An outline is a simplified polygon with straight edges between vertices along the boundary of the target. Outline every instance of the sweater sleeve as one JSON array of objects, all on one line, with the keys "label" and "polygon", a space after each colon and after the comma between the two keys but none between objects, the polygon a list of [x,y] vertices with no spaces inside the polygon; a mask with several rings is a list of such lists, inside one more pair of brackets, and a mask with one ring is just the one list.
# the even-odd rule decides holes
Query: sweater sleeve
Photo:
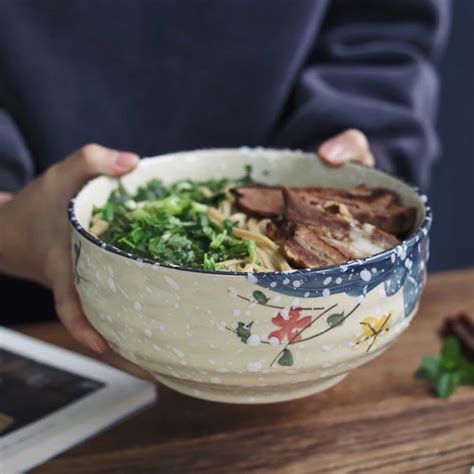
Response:
[{"label": "sweater sleeve", "polygon": [[434,65],[439,58],[445,44],[449,27],[450,0],[363,0],[356,2],[352,0],[331,0],[321,35],[316,39],[314,48],[297,80],[285,113],[275,132],[273,145],[314,150],[322,141],[348,128],[358,128],[367,135],[376,159],[376,166],[421,187],[427,187],[431,163],[440,151],[435,128],[435,121],[439,83]]},{"label": "sweater sleeve", "polygon": [[24,139],[22,135],[9,113],[4,109],[0,107],[0,192],[16,192],[33,178],[35,172],[32,158]]}]

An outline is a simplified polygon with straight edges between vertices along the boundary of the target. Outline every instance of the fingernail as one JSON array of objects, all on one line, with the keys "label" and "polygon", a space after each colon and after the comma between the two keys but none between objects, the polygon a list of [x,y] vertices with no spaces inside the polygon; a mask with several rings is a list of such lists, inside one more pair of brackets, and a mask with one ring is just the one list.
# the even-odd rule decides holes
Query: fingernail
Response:
[{"label": "fingernail", "polygon": [[329,142],[327,143],[321,147],[320,153],[324,155],[327,159],[332,160],[336,160],[341,159],[345,152],[345,149],[343,145],[337,142]]},{"label": "fingernail", "polygon": [[107,350],[107,346],[103,341],[97,340],[93,339],[95,340],[89,341],[89,347],[94,351],[98,353],[102,353],[106,351]]},{"label": "fingernail", "polygon": [[139,159],[139,158],[136,154],[125,152],[119,152],[116,157],[115,159],[115,163],[117,167],[123,170],[128,170],[135,166]]}]

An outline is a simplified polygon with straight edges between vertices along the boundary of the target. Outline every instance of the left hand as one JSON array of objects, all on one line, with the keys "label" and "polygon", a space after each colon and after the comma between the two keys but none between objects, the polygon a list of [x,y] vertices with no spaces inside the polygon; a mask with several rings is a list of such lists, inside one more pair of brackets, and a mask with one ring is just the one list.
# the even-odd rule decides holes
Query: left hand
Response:
[{"label": "left hand", "polygon": [[0,272],[29,279],[43,284],[53,290],[57,314],[64,325],[79,342],[97,352],[104,352],[108,346],[106,341],[90,324],[83,312],[74,285],[70,250],[71,240],[71,232],[66,212],[69,200],[88,180],[98,175],[121,176],[135,168],[139,159],[135,154],[111,149],[90,143],[63,160],[51,167],[14,195],[0,192]]},{"label": "left hand", "polygon": [[340,166],[348,162],[357,162],[372,167],[375,165],[375,160],[370,150],[367,138],[360,130],[354,129],[348,129],[324,142],[319,148],[317,152],[320,159],[325,163],[332,166]]}]

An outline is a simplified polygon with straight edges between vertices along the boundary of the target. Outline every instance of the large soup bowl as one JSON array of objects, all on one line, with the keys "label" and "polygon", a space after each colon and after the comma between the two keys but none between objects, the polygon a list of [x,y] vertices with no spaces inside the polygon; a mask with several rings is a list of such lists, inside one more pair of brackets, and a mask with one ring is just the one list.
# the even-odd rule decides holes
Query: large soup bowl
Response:
[{"label": "large soup bowl", "polygon": [[132,192],[154,176],[168,183],[185,178],[202,179],[243,176],[245,165],[252,165],[254,179],[262,183],[295,186],[314,185],[338,187],[349,187],[362,184],[372,187],[382,186],[397,192],[403,204],[416,207],[417,223],[410,235],[396,247],[368,258],[324,268],[254,274],[184,269],[137,257],[107,244],[88,232],[93,206],[103,206],[118,182],[105,176],[90,181],[70,203],[69,216],[72,227],[72,250],[76,285],[84,312],[91,323],[107,340],[113,350],[152,373],[164,385],[189,395],[210,400],[239,403],[264,403],[288,400],[322,391],[341,381],[350,371],[378,356],[395,341],[408,326],[415,314],[424,284],[431,216],[424,197],[402,182],[382,172],[351,163],[338,169],[326,167],[314,155],[296,151],[240,148],[177,153],[142,160],[136,170],[123,178],[124,187]]}]

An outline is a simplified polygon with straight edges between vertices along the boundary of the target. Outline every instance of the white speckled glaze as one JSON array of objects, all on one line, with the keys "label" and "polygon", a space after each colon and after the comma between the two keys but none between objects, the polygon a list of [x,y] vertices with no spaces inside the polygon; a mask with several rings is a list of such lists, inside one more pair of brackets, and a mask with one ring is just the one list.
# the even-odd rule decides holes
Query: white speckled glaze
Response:
[{"label": "white speckled glaze", "polygon": [[369,186],[383,186],[394,190],[401,196],[403,204],[415,206],[418,210],[417,229],[402,245],[373,257],[339,266],[285,273],[252,274],[194,271],[164,266],[126,254],[103,243],[86,231],[93,207],[103,205],[117,183],[106,176],[93,180],[70,202],[69,215],[73,228],[73,255],[76,283],[84,311],[91,322],[117,352],[149,371],[162,383],[188,395],[211,400],[239,403],[262,403],[284,401],[322,391],[338,382],[352,369],[367,362],[381,353],[406,329],[415,313],[424,283],[428,241],[427,235],[431,219],[425,199],[404,183],[378,171],[352,164],[339,169],[327,168],[312,155],[296,151],[241,148],[180,153],[142,160],[139,167],[122,181],[131,192],[154,176],[168,183],[183,178],[201,179],[242,176],[246,164],[252,164],[255,179],[268,184],[337,186],[348,187],[363,183]]}]

